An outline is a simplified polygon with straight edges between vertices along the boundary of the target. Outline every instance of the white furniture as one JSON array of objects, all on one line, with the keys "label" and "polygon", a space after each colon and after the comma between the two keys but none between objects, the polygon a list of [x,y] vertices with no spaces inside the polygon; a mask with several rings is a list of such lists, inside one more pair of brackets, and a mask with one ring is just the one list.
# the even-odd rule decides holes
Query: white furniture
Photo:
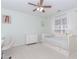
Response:
[{"label": "white furniture", "polygon": [[1,39],[3,40],[2,43],[1,47],[2,53],[2,59],[4,59],[4,52],[9,49],[12,48],[12,47],[14,43],[15,42],[11,39],[13,38],[8,37],[10,38]]},{"label": "white furniture", "polygon": [[26,44],[30,44],[39,42],[38,37],[39,36],[35,33],[28,33],[26,36]]},{"label": "white furniture", "polygon": [[75,35],[68,33],[69,34],[62,35],[50,34],[46,35],[48,34],[44,34],[43,37],[43,42],[56,46],[61,47],[59,48],[63,48],[67,50],[74,50],[72,49],[76,50],[76,35]]},{"label": "white furniture", "polygon": [[53,46],[56,46],[61,48],[68,49],[68,41],[66,37],[67,36],[60,36],[53,34],[49,34],[47,35],[48,34],[44,35],[43,39],[43,43],[44,42]]},{"label": "white furniture", "polygon": [[69,50],[69,55],[71,55],[73,53],[77,53],[77,35],[69,34],[68,37],[68,49],[69,47],[68,52]]},{"label": "white furniture", "polygon": [[1,47],[2,45],[4,41],[5,40],[1,40]]}]

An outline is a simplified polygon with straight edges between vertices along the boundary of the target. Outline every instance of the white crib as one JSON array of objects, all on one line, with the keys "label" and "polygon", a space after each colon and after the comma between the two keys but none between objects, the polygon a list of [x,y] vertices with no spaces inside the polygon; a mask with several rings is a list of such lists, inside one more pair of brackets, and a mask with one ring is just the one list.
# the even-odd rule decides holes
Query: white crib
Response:
[{"label": "white crib", "polygon": [[[43,37],[43,42],[56,46],[57,46],[64,49],[68,50],[72,47],[72,43],[73,45],[74,46],[75,45],[76,46],[75,42],[74,44],[73,43],[74,42],[76,41],[76,35],[70,35],[72,36],[68,35],[64,35],[60,36],[61,35],[57,36],[59,35],[49,34],[44,34]],[[70,45],[71,45],[71,46],[70,47]]]}]

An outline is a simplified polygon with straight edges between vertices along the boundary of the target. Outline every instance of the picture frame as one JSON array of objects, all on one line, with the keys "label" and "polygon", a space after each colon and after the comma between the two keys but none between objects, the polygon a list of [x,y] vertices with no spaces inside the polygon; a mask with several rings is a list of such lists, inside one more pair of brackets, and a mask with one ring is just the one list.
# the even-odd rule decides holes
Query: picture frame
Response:
[{"label": "picture frame", "polygon": [[7,15],[2,15],[2,23],[7,24],[11,24],[11,16]]}]

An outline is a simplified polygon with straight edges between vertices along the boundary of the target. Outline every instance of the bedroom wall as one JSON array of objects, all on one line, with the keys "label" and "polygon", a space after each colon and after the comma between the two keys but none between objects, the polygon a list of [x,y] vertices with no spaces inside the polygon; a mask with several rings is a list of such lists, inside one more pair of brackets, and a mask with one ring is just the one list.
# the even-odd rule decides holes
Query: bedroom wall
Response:
[{"label": "bedroom wall", "polygon": [[74,32],[72,33],[76,35],[77,33],[77,12],[76,8],[68,11],[67,12],[68,16],[67,14],[68,18],[68,23],[69,21],[68,25],[69,31]]},{"label": "bedroom wall", "polygon": [[[70,10],[67,10],[67,11],[62,11],[62,12],[59,12],[54,15],[50,17],[50,21],[51,23],[50,24],[51,25],[50,29],[52,29],[51,32],[53,33],[55,28],[54,27],[55,16],[62,15],[62,17],[65,17],[63,16],[65,14],[65,16],[67,16],[67,26],[69,27],[67,28],[68,32],[72,32],[73,34],[76,34],[76,31],[77,31],[77,11],[76,8]],[[62,14],[63,14],[63,15]]]},{"label": "bedroom wall", "polygon": [[[76,35],[77,29],[77,12],[76,8],[69,10],[58,13],[56,13],[56,14],[49,17],[48,18],[49,21],[48,22],[49,25],[48,26],[49,29],[48,29],[50,33],[54,34],[55,32],[54,31],[54,26],[55,16],[60,15],[64,13],[66,14],[68,22],[68,30],[67,28],[68,32],[71,32]],[[68,42],[65,37],[63,39],[55,37],[51,38],[53,39],[49,38],[51,39],[44,39],[44,43],[45,42],[49,44],[56,45],[63,48],[67,49],[67,44]],[[58,33],[57,37],[59,35]],[[55,35],[56,35],[57,34],[55,34]]]},{"label": "bedroom wall", "polygon": [[44,17],[43,20],[44,25],[43,29],[43,33],[51,33],[51,28],[50,30],[51,27],[51,23],[50,25],[51,21],[50,23],[50,17]]},{"label": "bedroom wall", "polygon": [[26,43],[25,36],[26,38],[26,33],[40,33],[44,31],[44,28],[43,30],[44,27],[42,27],[41,23],[43,19],[37,16],[29,15],[28,15],[24,13],[19,12],[11,10],[9,10],[2,8],[2,12],[1,10],[2,14],[3,15],[7,15],[11,16],[11,24],[8,24],[2,23],[1,28],[2,26],[1,31],[2,29],[1,33],[2,31],[1,36],[3,37],[7,37],[12,36],[13,40],[15,40],[15,45],[14,43],[15,46],[25,44]]}]

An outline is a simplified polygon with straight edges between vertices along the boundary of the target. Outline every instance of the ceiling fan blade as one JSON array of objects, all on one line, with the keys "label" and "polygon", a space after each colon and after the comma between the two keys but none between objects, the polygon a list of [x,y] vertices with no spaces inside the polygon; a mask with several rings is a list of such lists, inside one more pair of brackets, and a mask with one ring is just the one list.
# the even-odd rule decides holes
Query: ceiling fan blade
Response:
[{"label": "ceiling fan blade", "polygon": [[37,8],[32,11],[34,12],[38,9]]},{"label": "ceiling fan blade", "polygon": [[40,0],[40,5],[43,5],[44,0]]},{"label": "ceiling fan blade", "polygon": [[30,5],[37,6],[37,5],[29,2],[28,4]]},{"label": "ceiling fan blade", "polygon": [[47,8],[51,8],[53,6],[43,6],[41,7]]}]

